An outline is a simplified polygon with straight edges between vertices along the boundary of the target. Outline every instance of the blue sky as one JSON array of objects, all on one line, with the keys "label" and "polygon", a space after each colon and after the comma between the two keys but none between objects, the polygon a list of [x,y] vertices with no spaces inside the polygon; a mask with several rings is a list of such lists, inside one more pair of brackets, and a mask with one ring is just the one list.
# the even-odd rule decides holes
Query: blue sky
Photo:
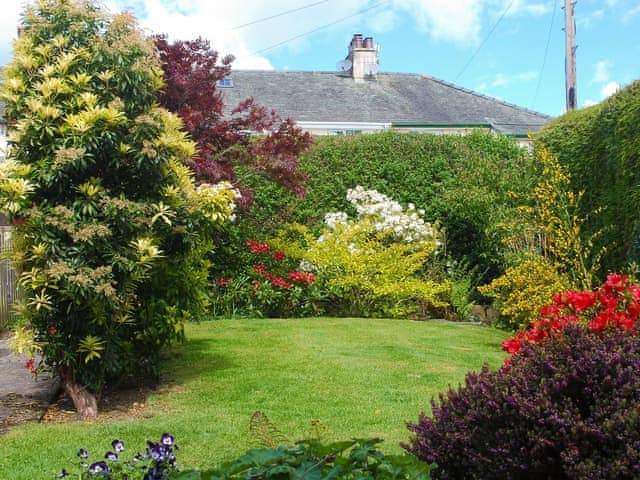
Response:
[{"label": "blue sky", "polygon": [[[330,71],[336,69],[336,63],[344,58],[353,32],[371,36],[380,47],[380,71],[426,74],[493,97],[554,116],[560,115],[565,109],[564,49],[564,0],[199,0],[103,0],[110,11],[127,9],[135,13],[141,25],[151,33],[166,33],[173,39],[207,38],[221,54],[235,54],[234,68],[246,69],[309,70]],[[581,0],[576,3],[578,103],[580,107],[601,101],[616,90],[640,78],[640,0]],[[0,64],[6,63],[11,57],[11,44],[24,0],[3,0],[3,11],[0,21]]]}]

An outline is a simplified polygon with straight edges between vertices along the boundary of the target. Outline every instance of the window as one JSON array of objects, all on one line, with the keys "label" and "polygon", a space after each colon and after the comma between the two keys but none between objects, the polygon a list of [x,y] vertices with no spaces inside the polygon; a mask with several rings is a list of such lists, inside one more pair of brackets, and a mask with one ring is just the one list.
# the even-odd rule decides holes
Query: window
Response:
[{"label": "window", "polygon": [[233,81],[232,79],[227,77],[228,78],[221,79],[216,82],[216,86],[220,88],[231,88],[235,85],[233,85]]}]

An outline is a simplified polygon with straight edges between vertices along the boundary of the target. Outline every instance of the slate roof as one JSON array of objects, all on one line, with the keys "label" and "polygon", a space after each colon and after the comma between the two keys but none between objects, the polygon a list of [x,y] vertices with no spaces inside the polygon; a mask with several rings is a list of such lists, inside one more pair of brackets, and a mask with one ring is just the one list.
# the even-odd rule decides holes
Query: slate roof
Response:
[{"label": "slate roof", "polygon": [[252,96],[258,104],[274,110],[283,118],[289,117],[296,121],[345,122],[372,122],[376,123],[399,122],[425,123],[443,125],[470,125],[489,124],[496,130],[506,134],[521,135],[536,131],[552,117],[468,90],[426,75],[398,73],[379,73],[376,80],[355,81],[349,76],[335,72],[291,71],[248,71],[236,70],[231,73],[234,87],[221,89],[226,108],[231,109],[240,101]]}]

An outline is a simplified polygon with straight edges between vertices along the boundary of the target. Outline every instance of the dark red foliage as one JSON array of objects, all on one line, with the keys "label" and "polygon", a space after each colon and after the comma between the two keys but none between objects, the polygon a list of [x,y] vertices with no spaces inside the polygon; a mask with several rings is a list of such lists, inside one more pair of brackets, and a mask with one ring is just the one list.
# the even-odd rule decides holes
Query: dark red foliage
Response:
[{"label": "dark red foliage", "polygon": [[159,50],[164,72],[165,86],[159,100],[164,107],[180,116],[186,129],[198,147],[198,153],[191,165],[199,181],[213,183],[223,180],[230,181],[243,192],[243,202],[246,206],[254,196],[242,186],[237,175],[236,167],[248,165],[255,173],[268,175],[276,182],[303,196],[306,177],[298,168],[298,157],[311,143],[310,135],[301,131],[290,119],[282,120],[277,113],[256,104],[250,97],[233,108],[230,116],[224,117],[225,106],[221,94],[216,88],[216,82],[230,75],[233,56],[225,56],[218,65],[218,53],[211,49],[209,42],[201,38],[190,41],[168,42],[166,36],[155,36],[155,41]]},{"label": "dark red foliage", "polygon": [[440,479],[640,479],[640,367],[640,340],[636,332],[614,329],[596,332],[577,324],[566,325],[561,333],[551,335],[536,343],[526,343],[512,359],[509,366],[494,372],[485,367],[481,373],[468,373],[464,386],[440,396],[439,402],[432,401],[432,417],[421,414],[419,422],[407,426],[416,436],[405,448],[423,460],[438,465],[431,475]]}]

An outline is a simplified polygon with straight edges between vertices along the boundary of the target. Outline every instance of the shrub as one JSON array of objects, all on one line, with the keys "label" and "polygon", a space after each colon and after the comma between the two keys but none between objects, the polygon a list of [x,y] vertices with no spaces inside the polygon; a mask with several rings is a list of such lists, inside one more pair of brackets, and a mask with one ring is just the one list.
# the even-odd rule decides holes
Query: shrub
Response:
[{"label": "shrub", "polygon": [[633,262],[637,263],[640,259],[640,244],[637,240],[640,224],[637,214],[640,198],[638,190],[640,178],[637,166],[640,160],[640,138],[637,133],[637,126],[640,122],[640,81],[636,81],[596,106],[568,113],[548,123],[536,136],[536,144],[548,148],[570,173],[572,190],[584,192],[579,214],[584,217],[591,216],[583,229],[584,235],[591,235],[604,229],[603,235],[597,238],[594,252],[599,252],[603,246],[608,250],[603,257],[601,272],[618,270]]},{"label": "shrub", "polygon": [[554,334],[560,334],[566,326],[572,324],[579,324],[592,331],[597,333],[609,328],[616,328],[628,331],[636,331],[638,321],[640,317],[640,286],[633,283],[627,275],[614,274],[608,276],[605,282],[595,291],[568,291],[556,294],[553,298],[553,303],[542,308],[537,320],[526,329],[518,333],[515,338],[504,341],[503,349],[511,353],[517,353],[524,343],[535,343]]},{"label": "shrub", "polygon": [[21,272],[20,282],[26,296],[19,313],[30,327],[45,364],[57,373],[81,416],[97,415],[97,397],[106,383],[130,374],[154,375],[162,348],[183,336],[182,321],[205,313],[208,264],[205,257],[214,233],[231,218],[236,195],[229,184],[195,186],[191,171],[181,163],[194,154],[194,144],[186,138],[178,118],[156,105],[156,96],[163,82],[156,51],[129,14],[109,16],[95,0],[55,0],[35,2],[26,7],[12,62],[4,69],[5,80],[2,92],[9,121],[7,162],[0,165],[0,209],[12,219],[15,227],[15,259]]},{"label": "shrub", "polygon": [[582,194],[575,194],[570,188],[570,177],[554,156],[543,149],[536,152],[535,170],[539,173],[537,183],[529,195],[519,200],[523,202],[516,210],[516,217],[502,225],[506,232],[504,242],[510,254],[510,265],[502,275],[478,291],[497,300],[502,322],[511,328],[527,328],[536,318],[540,309],[555,292],[570,288],[592,288],[600,256],[593,254],[594,236],[583,238],[581,231],[586,219],[577,214]]},{"label": "shrub", "polygon": [[339,211],[355,214],[353,208],[346,199],[346,192],[360,184],[386,195],[404,205],[412,202],[425,212],[423,216],[428,222],[438,222],[446,233],[446,252],[457,261],[467,263],[470,269],[475,269],[485,284],[502,271],[503,251],[498,224],[512,217],[516,203],[509,195],[510,191],[527,194],[532,181],[530,155],[509,138],[476,131],[466,136],[441,136],[393,132],[377,134],[340,137],[318,137],[308,153],[301,157],[300,166],[309,178],[306,197],[302,200],[257,178],[252,178],[256,192],[254,208],[242,217],[240,225],[248,238],[265,238],[273,234],[284,224],[295,222],[307,226],[316,234],[322,229],[325,213]]},{"label": "shrub", "polygon": [[568,280],[555,269],[546,259],[539,255],[529,255],[527,259],[512,267],[507,268],[504,274],[494,280],[488,285],[479,287],[480,292],[496,300],[496,306],[500,313],[499,323],[503,326],[512,330],[526,329],[538,318],[540,311],[555,293],[569,288]]},{"label": "shrub", "polygon": [[295,262],[281,250],[276,250],[266,243],[248,239],[246,246],[248,250],[244,263],[248,268],[234,277],[219,277],[214,280],[212,292],[212,313],[216,316],[231,317],[235,316],[284,317],[294,317],[316,316],[322,314],[322,293],[316,282],[315,274],[298,270]]},{"label": "shrub", "polygon": [[280,236],[278,246],[300,261],[306,270],[313,272],[329,300],[326,304],[329,314],[341,316],[387,317],[426,316],[435,309],[446,306],[450,288],[449,284],[428,279],[422,276],[422,270],[431,261],[439,246],[438,229],[422,220],[420,211],[410,204],[405,211],[400,204],[374,190],[364,190],[361,186],[348,191],[347,196],[357,214],[356,218],[350,219],[346,211],[325,214],[326,226],[319,237],[315,237],[304,227],[298,226]]},{"label": "shrub", "polygon": [[627,277],[613,274],[596,292],[566,292],[555,297],[554,303],[544,308],[542,317],[527,331],[504,343],[503,348],[513,354],[502,368],[492,373],[485,365],[481,373],[468,373],[464,386],[441,395],[438,402],[432,401],[432,418],[421,413],[419,421],[407,426],[416,436],[404,447],[424,461],[437,463],[434,478],[507,479],[631,479],[640,477],[640,378],[636,373],[640,367],[640,342],[637,325],[640,314],[640,287],[631,283]]}]

